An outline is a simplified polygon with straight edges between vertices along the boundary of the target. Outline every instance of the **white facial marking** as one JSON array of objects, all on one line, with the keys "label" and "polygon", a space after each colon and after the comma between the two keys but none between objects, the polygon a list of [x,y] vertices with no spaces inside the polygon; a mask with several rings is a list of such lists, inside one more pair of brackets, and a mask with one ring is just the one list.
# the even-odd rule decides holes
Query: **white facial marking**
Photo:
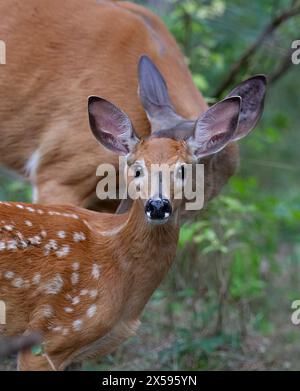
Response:
[{"label": "white facial marking", "polygon": [[67,236],[66,235],[65,231],[58,231],[57,234],[58,237],[62,239],[63,239]]},{"label": "white facial marking", "polygon": [[47,282],[44,286],[45,292],[48,294],[58,294],[61,289],[63,285],[63,281],[60,275],[58,273],[53,279]]},{"label": "white facial marking", "polygon": [[74,272],[73,274],[72,272],[71,279],[71,283],[74,285],[78,283],[79,279],[79,274]]},{"label": "white facial marking", "polygon": [[87,316],[90,318],[92,318],[96,313],[97,308],[95,304],[94,304],[88,308],[87,312]]},{"label": "white facial marking", "polygon": [[38,285],[40,283],[41,275],[40,273],[36,273],[33,277],[32,280],[33,284]]},{"label": "white facial marking", "polygon": [[73,240],[76,242],[84,241],[86,238],[83,232],[76,232],[74,233],[73,234]]},{"label": "white facial marking", "polygon": [[12,279],[14,276],[14,272],[8,271],[4,273],[4,278],[8,279]]},{"label": "white facial marking", "polygon": [[92,270],[92,274],[93,278],[98,279],[99,279],[100,275],[100,270],[99,265],[95,264],[93,264]]},{"label": "white facial marking", "polygon": [[78,320],[80,319],[76,320],[72,323],[72,325],[74,330],[76,331],[80,331],[82,326],[82,320]]}]

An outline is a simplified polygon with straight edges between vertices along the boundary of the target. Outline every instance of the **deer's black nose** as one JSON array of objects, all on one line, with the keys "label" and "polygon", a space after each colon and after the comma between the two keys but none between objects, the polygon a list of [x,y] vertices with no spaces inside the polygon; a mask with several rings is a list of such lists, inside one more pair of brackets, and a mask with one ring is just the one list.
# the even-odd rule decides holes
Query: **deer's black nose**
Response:
[{"label": "deer's black nose", "polygon": [[167,199],[163,199],[159,198],[157,199],[149,199],[146,204],[145,207],[145,212],[148,218],[154,220],[161,220],[166,219],[170,216],[172,211],[172,207],[170,201]]}]

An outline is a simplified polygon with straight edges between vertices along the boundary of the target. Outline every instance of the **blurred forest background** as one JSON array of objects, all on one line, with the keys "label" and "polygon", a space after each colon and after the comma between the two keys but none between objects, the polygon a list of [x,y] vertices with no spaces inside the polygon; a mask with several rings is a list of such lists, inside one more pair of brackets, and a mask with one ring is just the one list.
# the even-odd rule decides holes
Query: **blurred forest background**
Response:
[{"label": "blurred forest background", "polygon": [[[196,84],[208,101],[212,103],[223,96],[237,83],[254,74],[267,73],[270,82],[263,118],[251,136],[240,143],[241,153],[241,164],[239,172],[229,183],[218,198],[210,203],[202,218],[182,228],[177,260],[171,272],[146,308],[138,335],[127,342],[116,353],[100,361],[86,361],[81,368],[87,370],[155,370],[177,370],[300,369],[300,327],[291,323],[291,302],[300,298],[300,193],[299,189],[300,99],[300,67],[291,63],[291,42],[300,38],[300,0],[210,0],[146,0],[137,2],[148,7],[161,16],[181,46],[191,70]],[[31,192],[29,186],[2,173],[0,179],[0,197],[6,200],[30,200]]]}]

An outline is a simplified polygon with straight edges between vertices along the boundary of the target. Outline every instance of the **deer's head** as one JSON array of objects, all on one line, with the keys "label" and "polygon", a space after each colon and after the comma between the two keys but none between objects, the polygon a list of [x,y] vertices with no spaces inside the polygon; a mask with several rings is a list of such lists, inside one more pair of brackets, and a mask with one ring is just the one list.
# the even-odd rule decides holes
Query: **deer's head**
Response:
[{"label": "deer's head", "polygon": [[[195,121],[184,119],[177,114],[171,103],[165,82],[161,74],[148,57],[142,56],[139,65],[139,92],[142,103],[151,125],[151,135],[146,139],[140,140],[137,136],[129,117],[119,108],[105,99],[93,96],[89,98],[88,108],[91,129],[97,140],[105,147],[116,153],[127,157],[128,171],[128,185],[135,184],[130,187],[140,189],[142,194],[141,201],[147,221],[151,223],[164,223],[170,220],[183,204],[184,200],[175,197],[176,193],[182,190],[185,180],[185,165],[198,162],[218,153],[230,143],[246,136],[254,127],[262,113],[265,93],[266,81],[265,77],[260,75],[251,78],[240,84],[223,100],[212,106]],[[157,165],[170,168],[170,175],[167,184],[160,170],[153,171],[153,165]]]}]

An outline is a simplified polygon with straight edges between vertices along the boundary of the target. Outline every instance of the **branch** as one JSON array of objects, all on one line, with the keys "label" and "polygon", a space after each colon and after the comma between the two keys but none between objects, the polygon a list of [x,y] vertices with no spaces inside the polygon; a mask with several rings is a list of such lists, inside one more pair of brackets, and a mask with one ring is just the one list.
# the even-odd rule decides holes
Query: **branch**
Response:
[{"label": "branch", "polygon": [[273,73],[272,72],[268,78],[269,83],[272,84],[279,80],[291,67],[293,64],[291,60],[291,55],[292,57],[293,50],[289,50],[287,54],[283,59],[275,71]]},{"label": "branch", "polygon": [[300,6],[293,8],[289,9],[274,17],[274,19],[269,23],[258,37],[254,43],[248,48],[240,58],[232,67],[228,75],[218,88],[216,90],[213,96],[219,99],[226,89],[234,82],[237,75],[240,69],[247,66],[250,60],[253,55],[259,48],[265,40],[268,37],[281,25],[286,21],[295,16],[300,15]]},{"label": "branch", "polygon": [[41,343],[42,339],[40,334],[35,332],[27,335],[19,336],[15,337],[3,338],[0,341],[0,360],[1,360],[11,355],[19,352],[20,351],[25,350]]}]

